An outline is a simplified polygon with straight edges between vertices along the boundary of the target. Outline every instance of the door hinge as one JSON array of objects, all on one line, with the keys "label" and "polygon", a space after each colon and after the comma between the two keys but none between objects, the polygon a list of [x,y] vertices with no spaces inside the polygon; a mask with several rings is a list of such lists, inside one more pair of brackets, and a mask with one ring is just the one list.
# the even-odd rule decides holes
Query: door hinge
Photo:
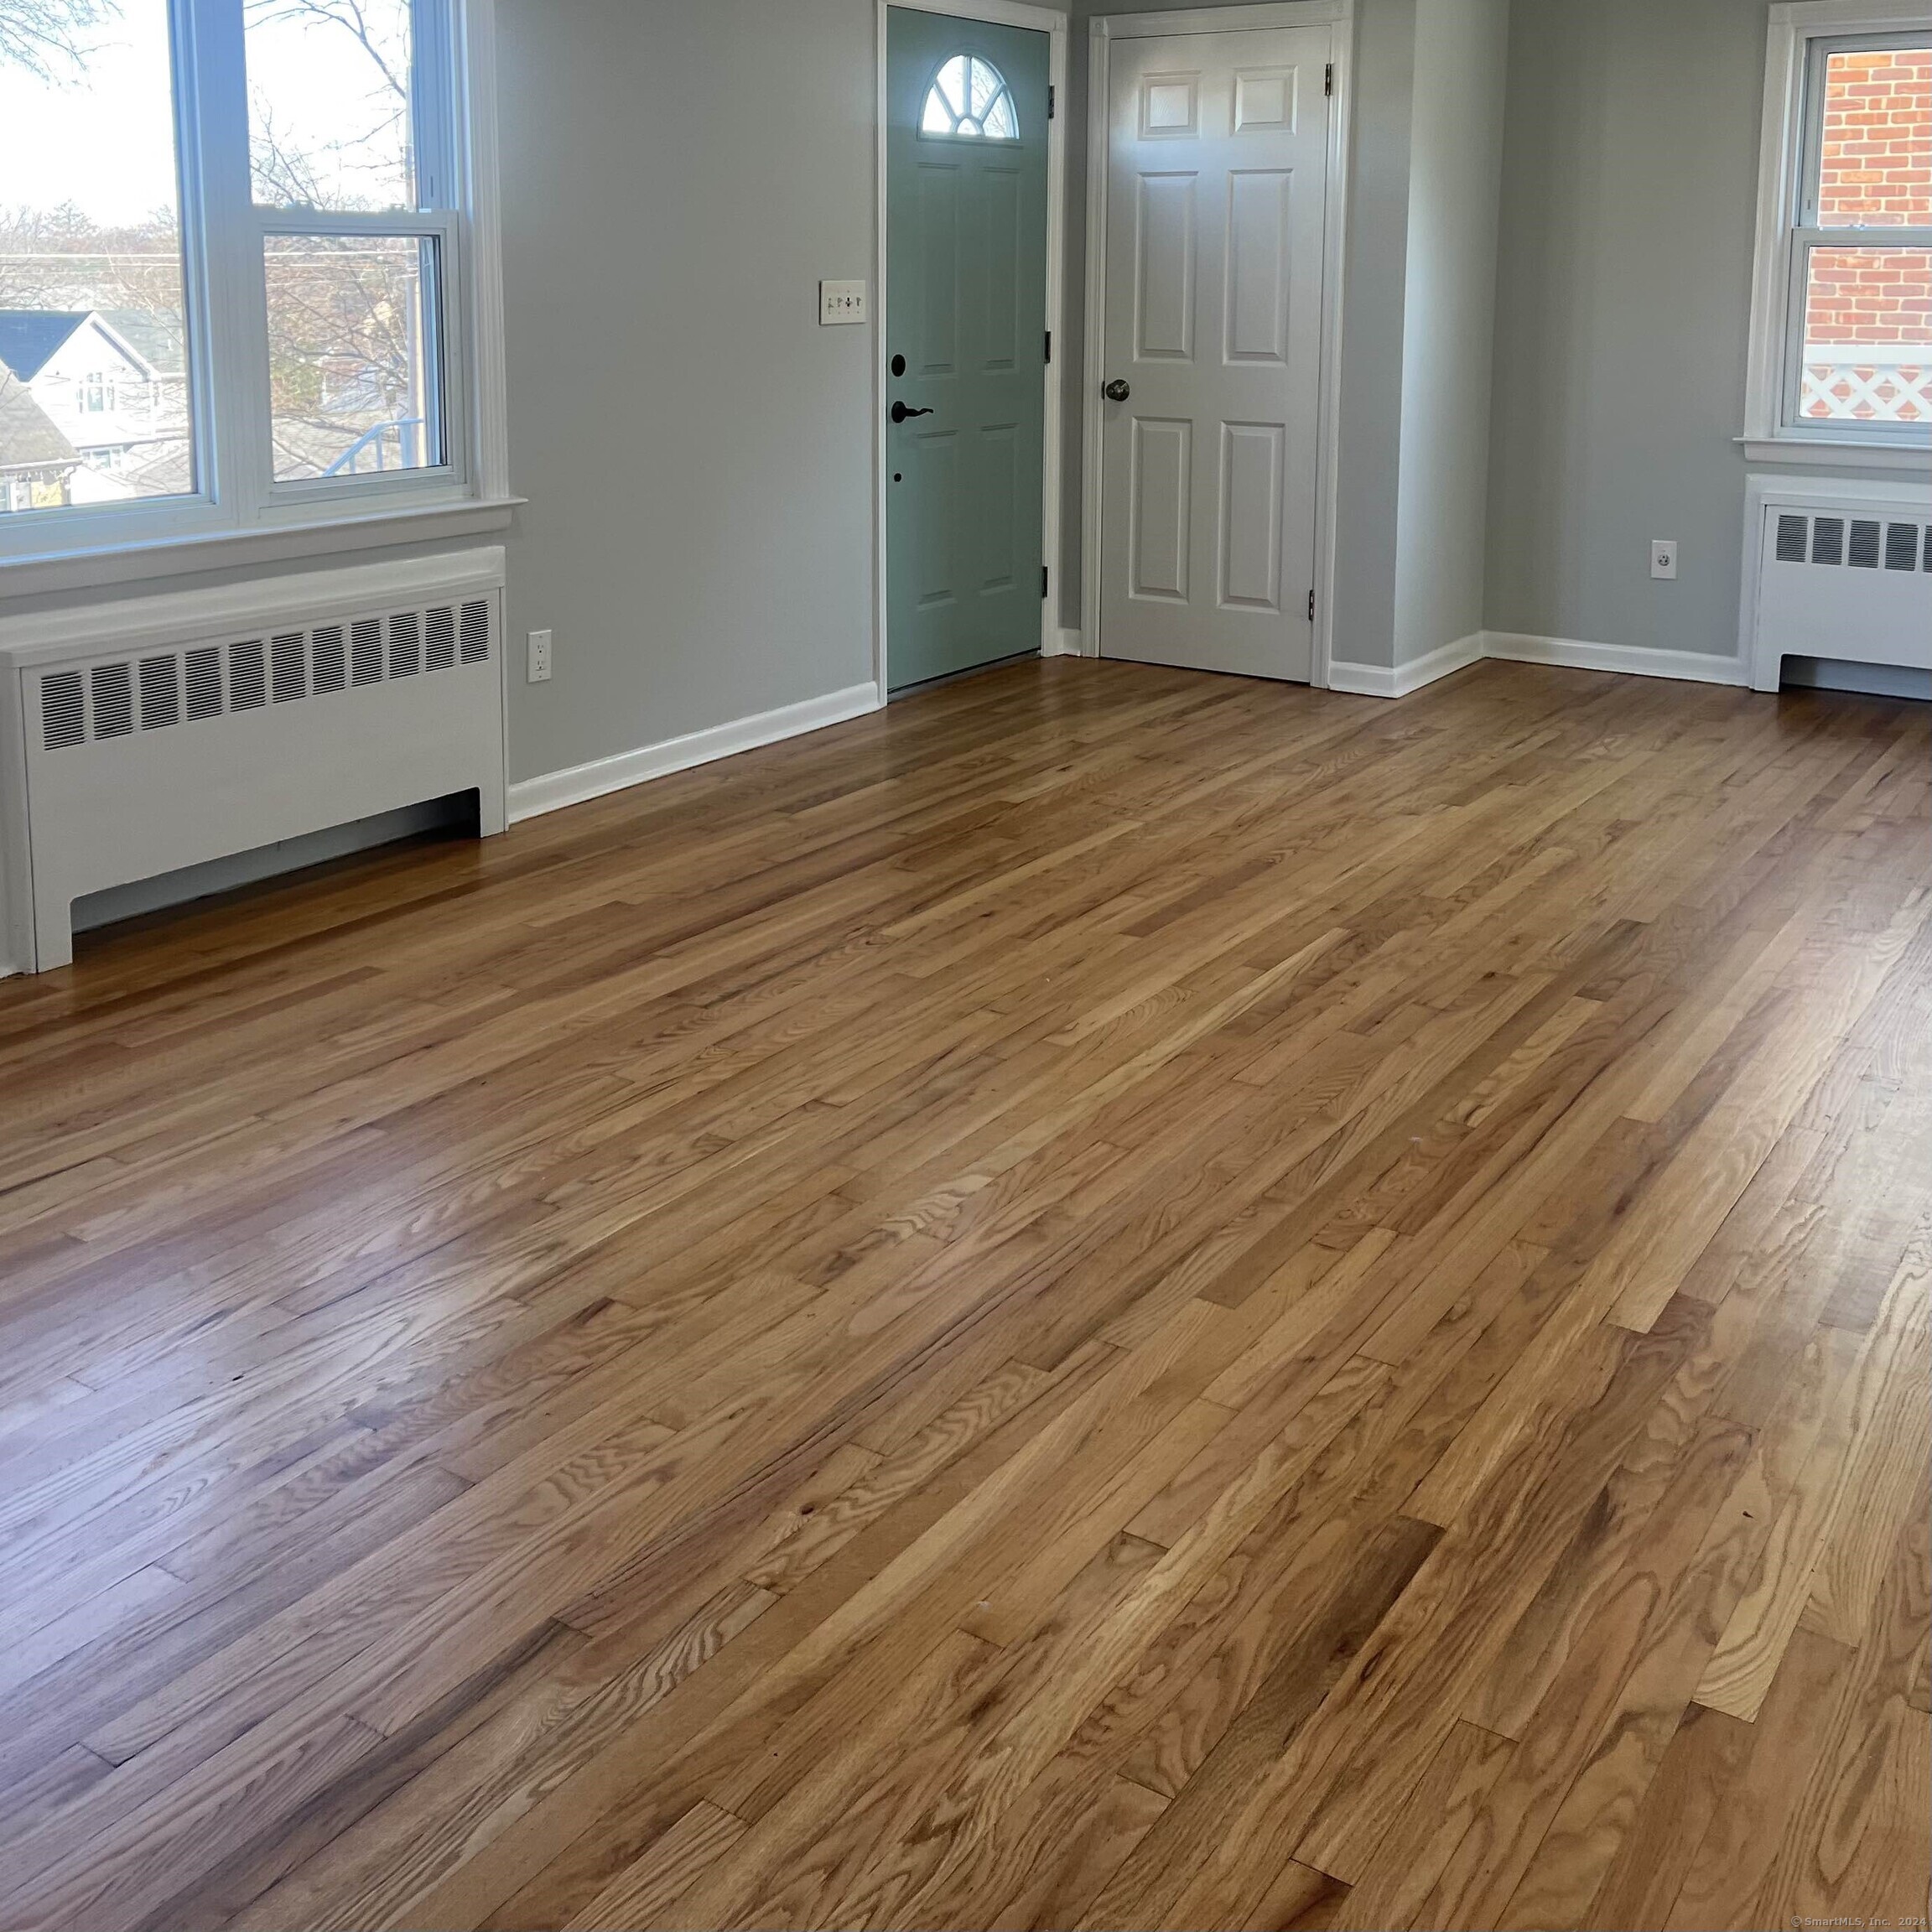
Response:
[{"label": "door hinge", "polygon": [[1051,365],[1052,359],[1052,335],[1049,330],[1045,335],[1045,356],[1046,363]]},{"label": "door hinge", "polygon": [[1335,71],[1333,64],[1330,63],[1327,65],[1325,85],[1325,96],[1332,97],[1334,92]]},{"label": "door hinge", "polygon": [[1057,87],[1050,84],[1048,90],[1047,117],[1050,122],[1057,117]]},{"label": "door hinge", "polygon": [[1307,610],[1309,621],[1312,624],[1317,621],[1317,595],[1315,590],[1311,589],[1308,595]]},{"label": "door hinge", "polygon": [[1050,595],[1051,580],[1050,566],[1043,565],[1041,575],[1041,600],[1046,600]]}]

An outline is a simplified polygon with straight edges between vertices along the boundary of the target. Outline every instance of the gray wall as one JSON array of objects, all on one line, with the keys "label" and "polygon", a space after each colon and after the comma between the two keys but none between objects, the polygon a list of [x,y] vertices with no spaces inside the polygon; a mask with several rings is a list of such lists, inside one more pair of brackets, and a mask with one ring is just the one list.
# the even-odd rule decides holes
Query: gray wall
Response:
[{"label": "gray wall", "polygon": [[554,627],[557,672],[548,686],[513,683],[510,724],[513,779],[555,771],[864,683],[873,676],[872,332],[817,325],[818,280],[872,275],[875,224],[875,7],[865,0],[499,0],[512,486],[530,500],[510,543],[511,634]]},{"label": "gray wall", "polygon": [[[1732,439],[1742,430],[1767,0],[1515,0],[1504,196],[1489,549],[1489,628],[1586,641],[1729,655],[1737,645],[1745,465]],[[1683,547],[1679,582],[1652,582],[1647,547],[1653,538],[1676,538]]]},{"label": "gray wall", "polygon": [[1493,357],[1510,0],[1417,0],[1402,371],[1401,469],[1393,626],[1395,663],[1413,662],[1484,629]]},{"label": "gray wall", "polygon": [[1358,8],[1340,401],[1333,657],[1338,662],[1386,667],[1392,664],[1402,454],[1403,378],[1417,0],[1363,0]]}]

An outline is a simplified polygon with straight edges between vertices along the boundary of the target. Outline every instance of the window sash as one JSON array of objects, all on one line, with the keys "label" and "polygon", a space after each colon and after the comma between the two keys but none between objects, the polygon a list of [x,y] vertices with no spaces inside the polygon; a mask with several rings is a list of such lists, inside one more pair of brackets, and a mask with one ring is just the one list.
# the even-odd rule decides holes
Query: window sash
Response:
[{"label": "window sash", "polygon": [[[1914,423],[1846,417],[1814,418],[1805,414],[1805,381],[1812,346],[1839,346],[1808,341],[1811,258],[1817,251],[1900,252],[1916,247],[1932,249],[1932,228],[1855,229],[1802,229],[1793,231],[1786,299],[1787,315],[1780,428],[1782,434],[1796,439],[1845,440],[1847,436],[1875,443],[1919,448],[1927,442],[1929,425],[1924,417]],[[1870,366],[1883,366],[1890,360],[1915,366],[1932,360],[1932,346],[1922,353],[1888,359],[1885,351],[1890,345],[1873,344]]]},{"label": "window sash", "polygon": [[[1778,243],[1784,269],[1765,293],[1784,306],[1775,337],[1774,395],[1766,397],[1772,421],[1760,426],[1782,441],[1867,444],[1875,447],[1924,448],[1932,433],[1932,426],[1844,417],[1810,418],[1804,412],[1811,257],[1817,250],[1902,251],[1932,244],[1932,229],[1883,225],[1851,227],[1819,226],[1829,63],[1834,55],[1924,45],[1932,39],[1932,13],[1857,32],[1800,29],[1785,110],[1794,142],[1778,220]],[[1764,340],[1754,321],[1753,342]]]},{"label": "window sash", "polygon": [[1846,34],[1820,34],[1808,38],[1801,71],[1803,147],[1794,187],[1797,195],[1790,221],[1794,229],[1816,229],[1822,181],[1829,63],[1838,54],[1883,51],[1932,44],[1932,28]]},{"label": "window sash", "polygon": [[[251,486],[266,505],[314,517],[336,506],[339,513],[351,513],[351,504],[420,496],[427,488],[444,494],[467,486],[471,472],[467,425],[466,393],[464,223],[453,213],[330,215],[300,210],[256,210],[251,263],[250,318],[256,335],[250,351],[257,382],[258,434],[252,438],[257,465]],[[430,400],[444,459],[438,465],[379,474],[279,480],[273,475],[269,330],[265,242],[278,235],[322,238],[384,237],[434,242],[437,269],[426,296],[427,321],[437,335],[432,366],[435,382]]]},{"label": "window sash", "polygon": [[[7,518],[0,526],[0,562],[46,558],[452,505],[475,495],[474,397],[468,348],[474,315],[470,220],[465,199],[460,0],[413,0],[412,106],[420,208],[376,214],[257,206],[253,200],[243,0],[170,0],[176,151],[187,334],[187,383],[193,422],[194,491],[132,503],[68,506]],[[444,462],[413,470],[278,482],[273,476],[265,241],[277,232],[317,236],[389,235],[432,241],[439,268],[428,304],[438,325],[438,407]]]}]

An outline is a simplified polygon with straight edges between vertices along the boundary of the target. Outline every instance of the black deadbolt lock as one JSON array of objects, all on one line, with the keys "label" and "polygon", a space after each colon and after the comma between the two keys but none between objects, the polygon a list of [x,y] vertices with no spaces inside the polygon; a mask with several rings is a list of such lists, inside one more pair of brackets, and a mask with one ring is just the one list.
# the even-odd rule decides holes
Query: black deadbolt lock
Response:
[{"label": "black deadbolt lock", "polygon": [[895,378],[903,377],[906,371],[907,366],[906,360],[903,355],[896,355],[891,358],[891,371]]}]

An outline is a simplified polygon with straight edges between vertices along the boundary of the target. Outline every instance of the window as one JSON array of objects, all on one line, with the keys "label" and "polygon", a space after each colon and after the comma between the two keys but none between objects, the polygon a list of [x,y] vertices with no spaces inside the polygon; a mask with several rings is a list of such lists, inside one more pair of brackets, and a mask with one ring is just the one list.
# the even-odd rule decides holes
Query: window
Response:
[{"label": "window", "polygon": [[1932,10],[1915,17],[1901,6],[1817,0],[1784,9],[1774,29],[1760,235],[1748,439],[1921,450],[1932,440]]},{"label": "window", "polygon": [[1017,141],[1020,137],[1018,116],[1011,92],[1003,75],[991,63],[976,55],[955,55],[942,66],[928,93],[922,118],[921,132],[928,137]]},{"label": "window", "polygon": [[78,445],[83,419],[109,413],[112,392],[91,319],[101,318],[153,342],[174,344],[169,405],[149,427],[153,472],[116,491],[122,501],[177,496],[194,490],[195,425],[184,360],[187,265],[179,188],[169,17],[165,0],[122,0],[118,8],[45,4],[23,13],[19,26],[0,35],[0,492],[23,522],[44,524],[88,494],[90,461]]},{"label": "window", "polygon": [[[488,0],[32,0],[16,30],[0,5],[0,499],[10,511],[0,559],[458,505],[479,496],[482,408],[474,389],[474,215],[463,194],[473,158],[463,152],[465,30]],[[112,457],[86,425],[115,417]]]}]

